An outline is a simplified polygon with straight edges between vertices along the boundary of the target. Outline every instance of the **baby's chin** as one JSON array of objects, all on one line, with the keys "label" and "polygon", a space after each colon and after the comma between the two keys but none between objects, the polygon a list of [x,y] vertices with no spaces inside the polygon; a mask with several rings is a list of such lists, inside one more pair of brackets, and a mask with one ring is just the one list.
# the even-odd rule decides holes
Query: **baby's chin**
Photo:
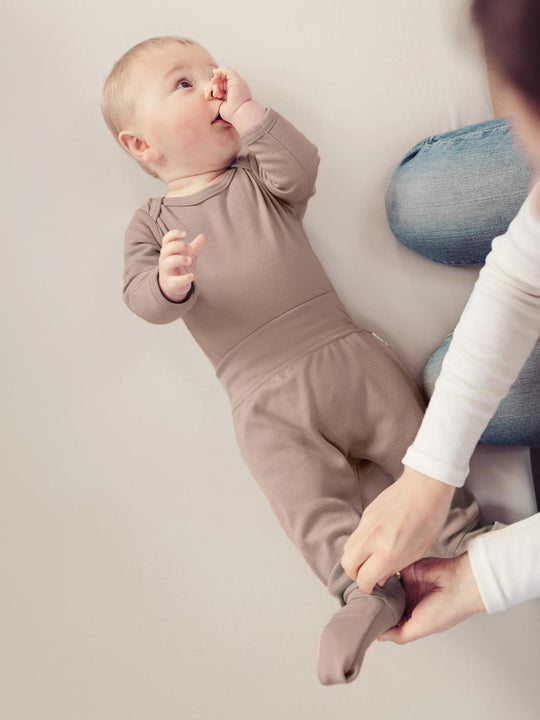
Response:
[{"label": "baby's chin", "polygon": [[226,154],[226,159],[227,167],[234,163],[238,156],[240,152],[241,146],[240,140],[238,134],[235,130],[237,140],[230,152]]}]

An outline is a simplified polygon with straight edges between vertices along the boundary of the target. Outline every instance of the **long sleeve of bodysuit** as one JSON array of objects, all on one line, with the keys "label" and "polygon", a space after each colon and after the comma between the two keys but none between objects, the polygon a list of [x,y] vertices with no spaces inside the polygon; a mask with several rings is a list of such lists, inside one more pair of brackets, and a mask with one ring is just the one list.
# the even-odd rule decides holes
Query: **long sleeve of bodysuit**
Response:
[{"label": "long sleeve of bodysuit", "polygon": [[[457,326],[423,422],[414,442],[403,459],[404,464],[448,484],[462,486],[468,473],[470,457],[484,429],[519,373],[540,335],[540,217],[534,215],[529,195],[504,235],[497,237]],[[475,577],[488,612],[494,612],[530,598],[540,596],[540,513],[504,529],[473,538],[467,545]]]},{"label": "long sleeve of bodysuit", "polygon": [[283,117],[269,107],[260,123],[242,134],[241,139],[245,154],[240,164],[248,167],[255,173],[274,196],[292,205],[301,219],[304,215],[308,199],[315,194],[315,184],[320,160],[316,146]]},{"label": "long sleeve of bodysuit", "polygon": [[137,208],[125,234],[124,249],[124,279],[123,298],[128,307],[136,314],[149,322],[160,324],[171,322],[185,315],[195,304],[197,297],[193,282],[186,298],[180,302],[173,302],[164,296],[158,283],[158,267],[162,236],[158,226],[151,216],[147,208]]}]

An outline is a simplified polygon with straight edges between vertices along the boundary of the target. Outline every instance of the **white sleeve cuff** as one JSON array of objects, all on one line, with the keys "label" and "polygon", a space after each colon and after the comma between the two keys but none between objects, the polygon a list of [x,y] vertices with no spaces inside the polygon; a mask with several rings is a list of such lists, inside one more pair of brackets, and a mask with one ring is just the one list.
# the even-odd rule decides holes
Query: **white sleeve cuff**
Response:
[{"label": "white sleeve cuff", "polygon": [[[413,444],[407,451],[402,461],[403,465],[410,467],[415,470],[449,485],[456,487],[463,486],[470,470],[468,464],[463,468],[456,468],[443,461],[438,460],[437,458],[431,457],[424,452],[416,449]],[[417,439],[414,444],[420,444]]]},{"label": "white sleeve cuff", "polygon": [[483,601],[488,613],[498,612],[523,602],[540,596],[540,513],[502,529],[474,537],[468,542],[467,547],[472,569]]}]

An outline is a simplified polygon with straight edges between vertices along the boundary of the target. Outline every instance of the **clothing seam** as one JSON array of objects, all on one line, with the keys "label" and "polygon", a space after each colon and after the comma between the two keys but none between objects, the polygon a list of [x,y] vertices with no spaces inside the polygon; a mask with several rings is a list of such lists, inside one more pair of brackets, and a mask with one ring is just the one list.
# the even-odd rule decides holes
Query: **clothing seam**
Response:
[{"label": "clothing seam", "polygon": [[[228,349],[219,361],[218,365],[234,350],[240,346],[245,341],[257,333],[264,327],[281,317],[319,298],[332,293],[332,291],[326,291],[304,301],[301,303],[279,314],[260,327],[255,329]],[[217,365],[216,370],[217,372]]]},{"label": "clothing seam", "polygon": [[276,368],[258,384],[250,390],[234,405],[231,412],[234,413],[245,400],[285,368],[292,364],[301,358],[331,343],[336,340],[346,337],[351,334],[365,332],[360,329],[351,329],[334,336],[330,336],[326,338],[318,344],[310,348],[291,358]]},{"label": "clothing seam", "polygon": [[[466,138],[471,137],[477,135],[488,134],[493,132],[503,130],[501,131],[509,132],[509,128],[508,125],[501,124],[489,129],[479,130],[467,133],[463,133],[460,135],[449,138],[441,138],[440,140],[438,135],[433,135],[426,139],[425,143],[435,143],[433,142],[442,143],[454,142],[461,137]],[[453,132],[452,130],[447,132]]]}]

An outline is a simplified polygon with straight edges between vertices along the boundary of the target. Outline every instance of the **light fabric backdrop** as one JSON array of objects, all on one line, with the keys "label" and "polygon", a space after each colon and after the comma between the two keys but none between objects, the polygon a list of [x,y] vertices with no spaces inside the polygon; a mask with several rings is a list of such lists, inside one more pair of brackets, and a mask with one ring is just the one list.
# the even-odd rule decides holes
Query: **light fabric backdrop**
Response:
[{"label": "light fabric backdrop", "polygon": [[[383,195],[393,168],[408,148],[423,137],[492,117],[483,58],[467,19],[466,0],[277,0],[265,4],[239,0],[180,3],[169,0],[51,0],[47,3],[4,0],[2,12],[3,168],[4,237],[0,287],[2,306],[2,456],[0,518],[0,719],[5,720],[242,720],[356,718],[415,720],[538,718],[540,605],[537,600],[495,616],[476,616],[450,631],[403,647],[379,643],[369,650],[359,679],[350,686],[326,688],[318,684],[315,667],[317,637],[336,605],[283,534],[236,450],[227,401],[210,365],[181,323],[152,327],[130,313],[121,301],[122,238],[131,214],[148,196],[162,194],[162,185],[145,174],[115,145],[99,113],[101,86],[115,59],[135,42],[157,34],[184,34],[206,45],[219,63],[235,67],[250,82],[255,99],[282,112],[318,145],[322,156],[317,195],[311,200],[305,222],[311,242],[353,318],[390,341],[417,377],[428,355],[454,325],[472,287],[477,271],[436,266],[397,245],[386,224]],[[526,450],[504,448],[481,453],[475,460],[474,481],[486,510],[512,520],[534,512]]]}]

